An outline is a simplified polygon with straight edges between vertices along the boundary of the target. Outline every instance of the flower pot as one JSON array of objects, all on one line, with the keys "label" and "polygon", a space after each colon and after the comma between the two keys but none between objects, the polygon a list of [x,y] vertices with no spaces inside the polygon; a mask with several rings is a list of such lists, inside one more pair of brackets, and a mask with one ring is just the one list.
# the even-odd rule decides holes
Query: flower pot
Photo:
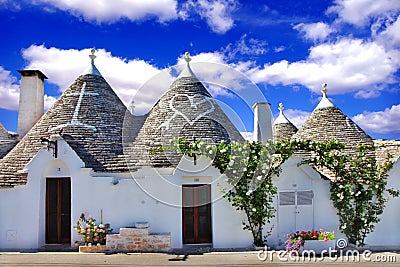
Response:
[{"label": "flower pot", "polygon": [[324,252],[324,254],[328,254],[329,251],[333,251],[335,249],[336,241],[334,240],[326,240],[328,241],[320,240],[305,240],[304,242],[304,246],[300,249],[300,253],[301,253],[306,250],[312,252],[310,253],[315,252],[315,254],[321,254],[323,250]]},{"label": "flower pot", "polygon": [[94,245],[92,246],[79,246],[79,253],[102,253],[107,251],[107,249],[106,245]]}]

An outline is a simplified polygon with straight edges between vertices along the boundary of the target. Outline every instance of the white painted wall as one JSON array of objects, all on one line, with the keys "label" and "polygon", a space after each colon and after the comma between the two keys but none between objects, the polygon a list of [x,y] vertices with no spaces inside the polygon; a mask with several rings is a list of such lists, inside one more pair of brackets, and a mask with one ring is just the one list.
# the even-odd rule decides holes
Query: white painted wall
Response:
[{"label": "white painted wall", "polygon": [[[82,212],[87,212],[100,222],[100,210],[103,215],[103,223],[109,223],[116,233],[120,227],[133,226],[136,221],[149,221],[151,232],[172,232],[172,248],[182,248],[182,211],[181,207],[182,197],[181,184],[198,184],[211,183],[212,205],[212,227],[213,245],[218,248],[237,247],[249,247],[252,243],[251,235],[243,231],[241,225],[243,214],[237,213],[233,207],[220,196],[219,186],[221,182],[219,171],[210,166],[210,160],[204,157],[199,158],[195,167],[192,159],[183,158],[176,171],[169,169],[155,170],[151,168],[146,168],[134,174],[133,179],[130,173],[112,175],[95,173],[88,169],[84,168],[84,164],[70,147],[62,140],[58,140],[58,159],[52,158],[52,152],[45,149],[40,150],[27,167],[29,172],[27,185],[0,191],[0,232],[0,248],[15,249],[32,249],[39,248],[45,245],[45,196],[46,178],[71,177],[71,226],[75,224]],[[6,240],[8,231],[17,231],[17,239],[10,241]],[[81,238],[71,227],[71,244]],[[114,186],[113,181],[117,179],[119,183]]]},{"label": "white painted wall", "polygon": [[[334,231],[337,238],[345,237],[339,232],[338,225],[338,218],[336,214],[336,210],[333,206],[330,200],[329,185],[329,181],[321,179],[319,173],[307,165],[296,166],[301,162],[301,159],[297,157],[290,157],[282,166],[282,172],[279,177],[276,177],[272,180],[277,187],[278,193],[281,191],[312,190],[314,194],[313,205],[313,217],[310,223],[314,226],[310,229],[295,229],[300,231],[302,230],[306,231],[322,229],[328,231]],[[267,238],[267,244],[274,247],[283,248],[286,237],[278,234],[281,232],[282,223],[287,223],[287,220],[294,220],[293,217],[288,218],[279,216],[279,212],[278,199],[276,198],[275,203],[275,207],[277,211],[275,218],[271,222],[271,226],[273,226],[273,230],[270,237]],[[269,228],[270,227],[265,227],[265,233]]]},{"label": "white painted wall", "polygon": [[[182,248],[182,193],[181,188],[182,184],[197,184],[211,183],[212,213],[212,229],[213,247],[220,248],[248,247],[252,245],[252,235],[242,230],[242,222],[245,218],[244,214],[235,210],[221,195],[219,186],[226,186],[224,179],[214,167],[210,166],[210,160],[204,157],[199,158],[195,167],[191,158],[183,158],[176,170],[168,169],[155,170],[151,168],[144,168],[132,176],[128,173],[110,175],[110,174],[93,173],[91,169],[84,168],[84,164],[75,153],[64,141],[60,139],[58,159],[52,158],[52,151],[41,149],[28,165],[28,184],[10,189],[0,189],[0,249],[20,249],[39,248],[45,245],[45,177],[71,177],[71,214],[72,212],[71,225],[75,224],[82,212],[87,212],[100,222],[100,209],[103,213],[103,223],[109,223],[116,233],[120,227],[132,226],[137,221],[149,221],[151,232],[172,232],[172,248]],[[273,180],[279,190],[314,190],[314,211],[313,215],[314,229],[322,229],[335,232],[337,239],[343,237],[338,228],[338,218],[329,198],[329,181],[321,179],[318,173],[309,166],[298,167],[299,158],[290,158],[283,166],[283,173]],[[368,237],[367,243],[373,245],[388,245],[399,246],[398,222],[400,218],[398,213],[399,199],[390,201],[375,232]],[[268,244],[275,247],[283,244],[278,237],[279,224],[277,215],[270,224],[275,226],[268,240]],[[390,175],[389,186],[399,187],[400,165],[397,161]],[[80,239],[73,228],[71,228],[72,243]],[[7,240],[7,234],[9,238],[16,232],[16,239]],[[119,180],[118,184],[114,185],[113,180]]]},{"label": "white painted wall", "polygon": [[[365,241],[366,245],[371,248],[388,249],[399,249],[400,245],[400,232],[399,228],[400,216],[400,198],[394,198],[390,196],[383,213],[381,216],[381,221],[377,224],[374,232],[368,235]],[[400,190],[400,160],[397,160],[394,164],[392,169],[389,173],[388,183],[387,187],[397,189],[395,190]]]}]

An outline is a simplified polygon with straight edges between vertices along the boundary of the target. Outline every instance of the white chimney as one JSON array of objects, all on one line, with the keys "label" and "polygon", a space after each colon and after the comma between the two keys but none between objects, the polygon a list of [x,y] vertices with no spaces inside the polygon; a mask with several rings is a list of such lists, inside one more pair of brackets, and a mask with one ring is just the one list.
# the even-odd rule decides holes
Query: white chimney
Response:
[{"label": "white chimney", "polygon": [[20,140],[24,136],[41,117],[44,113],[44,79],[48,79],[41,71],[37,70],[17,70],[21,74],[20,89],[19,105],[18,120],[18,125],[17,130]]},{"label": "white chimney", "polygon": [[272,140],[272,116],[271,111],[270,104],[266,102],[258,102],[253,105],[254,113],[254,129],[253,140],[256,141],[260,142],[264,144],[268,141],[266,140]]}]

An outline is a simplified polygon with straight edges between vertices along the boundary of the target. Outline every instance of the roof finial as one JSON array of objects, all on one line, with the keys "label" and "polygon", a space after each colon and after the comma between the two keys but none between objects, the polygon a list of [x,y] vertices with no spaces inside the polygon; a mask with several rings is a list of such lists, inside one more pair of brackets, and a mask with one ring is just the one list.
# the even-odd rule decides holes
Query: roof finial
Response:
[{"label": "roof finial", "polygon": [[95,49],[91,49],[91,55],[89,55],[89,56],[92,61],[93,62],[96,57],[95,52],[96,52]]},{"label": "roof finial", "polygon": [[321,90],[322,94],[322,98],[320,102],[315,109],[330,107],[334,107],[334,104],[328,99],[327,94],[327,83],[323,83],[322,86],[323,89]]},{"label": "roof finial", "polygon": [[323,95],[323,97],[326,97],[327,89],[327,83],[323,83],[322,86],[323,89],[321,91]]},{"label": "roof finial", "polygon": [[100,72],[98,70],[95,65],[94,60],[96,57],[95,53],[96,51],[95,49],[91,49],[90,51],[91,55],[90,53],[89,57],[91,60],[90,67],[82,74],[89,74],[93,75],[102,76]]},{"label": "roof finial", "polygon": [[185,68],[183,70],[178,77],[179,78],[184,77],[188,77],[197,78],[191,69],[189,62],[192,60],[189,52],[185,52],[184,56],[185,55],[184,59],[187,63]]},{"label": "roof finial", "polygon": [[279,108],[278,108],[280,111],[280,113],[283,113],[284,108],[283,103],[279,103]]},{"label": "roof finial", "polygon": [[185,60],[188,64],[191,60],[190,53],[189,52],[185,52]]}]

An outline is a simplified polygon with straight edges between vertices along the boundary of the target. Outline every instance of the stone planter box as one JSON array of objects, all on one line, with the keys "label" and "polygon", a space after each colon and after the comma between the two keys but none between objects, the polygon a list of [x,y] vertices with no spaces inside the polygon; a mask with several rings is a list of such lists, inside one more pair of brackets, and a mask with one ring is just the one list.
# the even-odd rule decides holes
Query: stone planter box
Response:
[{"label": "stone planter box", "polygon": [[326,240],[328,241],[320,240],[305,240],[304,245],[300,250],[300,254],[301,253],[305,250],[310,251],[314,251],[316,255],[317,254],[321,254],[322,251],[325,250],[324,254],[326,254],[330,251],[335,250],[336,240]]},{"label": "stone planter box", "polygon": [[96,245],[92,246],[79,246],[79,253],[102,253],[107,251],[108,250],[106,246],[107,245],[101,245],[99,246]]}]

